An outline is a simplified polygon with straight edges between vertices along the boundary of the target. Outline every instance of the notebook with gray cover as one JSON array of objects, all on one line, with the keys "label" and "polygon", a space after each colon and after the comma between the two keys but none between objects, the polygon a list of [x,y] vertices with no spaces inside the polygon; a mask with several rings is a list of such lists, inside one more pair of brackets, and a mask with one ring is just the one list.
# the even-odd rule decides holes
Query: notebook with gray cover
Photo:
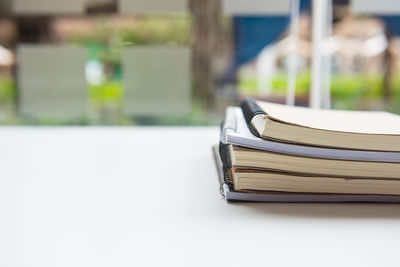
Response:
[{"label": "notebook with gray cover", "polygon": [[239,107],[228,107],[226,111],[226,116],[221,131],[220,141],[225,144],[229,144],[278,153],[295,155],[299,156],[319,158],[361,161],[397,162],[400,162],[400,152],[374,151],[341,149],[310,146],[286,143],[263,139],[255,136],[251,133],[248,127],[241,108]]},{"label": "notebook with gray cover", "polygon": [[400,116],[391,113],[379,111],[357,111],[322,109],[316,109],[305,107],[291,106],[259,101],[251,98],[247,98],[240,104],[246,121],[250,130],[254,135],[265,139],[288,143],[322,147],[359,150],[377,151],[400,152]]}]

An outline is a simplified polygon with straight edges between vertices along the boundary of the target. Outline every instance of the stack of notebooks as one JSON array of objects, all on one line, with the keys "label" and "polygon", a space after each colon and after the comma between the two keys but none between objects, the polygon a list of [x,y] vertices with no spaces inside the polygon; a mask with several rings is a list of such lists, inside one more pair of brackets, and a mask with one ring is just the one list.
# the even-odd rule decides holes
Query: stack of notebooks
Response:
[{"label": "stack of notebooks", "polygon": [[288,106],[246,99],[239,107],[227,107],[226,116],[221,129],[220,144],[213,149],[221,187],[221,192],[228,201],[296,202],[400,202],[400,116],[384,112],[327,110],[317,110],[308,108]]}]

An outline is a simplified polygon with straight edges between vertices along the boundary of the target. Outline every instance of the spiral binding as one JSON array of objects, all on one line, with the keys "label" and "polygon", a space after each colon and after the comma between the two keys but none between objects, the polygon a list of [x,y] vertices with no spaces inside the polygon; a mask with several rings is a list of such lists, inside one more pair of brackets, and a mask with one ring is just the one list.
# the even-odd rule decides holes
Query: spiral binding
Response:
[{"label": "spiral binding", "polygon": [[267,113],[262,109],[261,108],[253,98],[246,98],[241,104],[241,108],[247,124],[249,129],[254,136],[260,137],[257,131],[251,123],[252,119],[257,115],[267,115]]},{"label": "spiral binding", "polygon": [[223,173],[224,183],[228,185],[230,189],[233,189],[233,182],[231,170],[232,170],[232,165],[230,152],[229,145],[227,144],[223,144],[221,141],[219,145],[219,150],[220,158],[222,162],[223,165],[222,170],[223,168]]}]

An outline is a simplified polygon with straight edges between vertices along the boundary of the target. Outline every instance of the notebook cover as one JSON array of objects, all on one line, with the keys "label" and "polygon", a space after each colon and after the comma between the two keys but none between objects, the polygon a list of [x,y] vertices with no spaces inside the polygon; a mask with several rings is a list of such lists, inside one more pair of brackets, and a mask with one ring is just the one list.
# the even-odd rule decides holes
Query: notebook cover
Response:
[{"label": "notebook cover", "polygon": [[265,139],[297,144],[305,144],[310,146],[362,150],[400,152],[400,116],[391,113],[380,111],[357,111],[324,109],[318,110],[305,107],[289,106],[259,101],[249,98],[242,103],[242,109],[248,123],[250,123],[249,128],[257,137],[257,132]]},{"label": "notebook cover", "polygon": [[392,136],[396,138],[400,137],[400,116],[395,114],[383,111],[340,110],[334,109],[313,109],[308,107],[292,106],[273,103],[262,101],[257,101],[252,98],[247,98],[242,102],[241,106],[247,122],[254,124],[254,118],[258,115],[264,115],[270,120],[293,126],[307,128],[320,131],[324,131],[332,133],[338,133],[383,136],[387,138]]},{"label": "notebook cover", "polygon": [[290,203],[331,203],[354,202],[386,203],[400,203],[400,196],[386,195],[371,195],[349,194],[327,194],[305,193],[270,192],[236,192],[233,188],[232,179],[229,175],[229,165],[224,167],[221,157],[219,153],[220,150],[225,154],[227,149],[222,145],[219,149],[216,145],[212,149],[217,170],[221,193],[227,201],[263,202]]},{"label": "notebook cover", "polygon": [[220,141],[225,144],[229,144],[261,150],[284,154],[317,158],[363,161],[392,162],[400,162],[400,152],[371,151],[329,148],[286,143],[264,139],[254,136],[250,131],[248,127],[243,113],[241,107],[228,107],[226,110],[226,116],[221,128]]}]

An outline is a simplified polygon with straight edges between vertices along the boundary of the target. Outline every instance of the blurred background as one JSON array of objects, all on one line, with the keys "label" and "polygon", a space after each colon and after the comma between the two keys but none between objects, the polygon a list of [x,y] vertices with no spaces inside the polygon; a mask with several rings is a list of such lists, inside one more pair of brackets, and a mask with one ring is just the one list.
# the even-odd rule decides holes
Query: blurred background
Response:
[{"label": "blurred background", "polygon": [[0,124],[5,125],[217,125],[223,119],[225,106],[238,104],[243,98],[250,96],[263,100],[319,108],[385,110],[400,114],[400,8],[400,3],[394,0],[245,0],[0,0]]}]

